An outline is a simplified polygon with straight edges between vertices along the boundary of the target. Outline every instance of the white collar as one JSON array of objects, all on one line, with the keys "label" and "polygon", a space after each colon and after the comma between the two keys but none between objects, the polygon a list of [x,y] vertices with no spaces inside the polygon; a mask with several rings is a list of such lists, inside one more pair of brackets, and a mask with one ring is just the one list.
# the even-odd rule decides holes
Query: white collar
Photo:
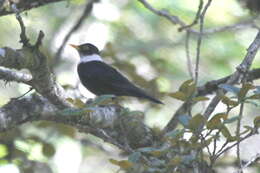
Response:
[{"label": "white collar", "polygon": [[103,62],[103,61],[100,55],[96,54],[91,54],[93,55],[81,56],[79,64],[80,63],[85,63],[93,61],[98,61]]}]

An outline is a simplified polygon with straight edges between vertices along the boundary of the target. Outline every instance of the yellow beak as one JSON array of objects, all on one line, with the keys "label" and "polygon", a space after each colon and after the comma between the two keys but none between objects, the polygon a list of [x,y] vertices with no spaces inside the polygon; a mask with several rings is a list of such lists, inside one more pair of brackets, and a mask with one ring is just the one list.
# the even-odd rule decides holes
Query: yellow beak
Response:
[{"label": "yellow beak", "polygon": [[79,50],[79,46],[73,44],[69,44],[70,46],[78,50]]}]

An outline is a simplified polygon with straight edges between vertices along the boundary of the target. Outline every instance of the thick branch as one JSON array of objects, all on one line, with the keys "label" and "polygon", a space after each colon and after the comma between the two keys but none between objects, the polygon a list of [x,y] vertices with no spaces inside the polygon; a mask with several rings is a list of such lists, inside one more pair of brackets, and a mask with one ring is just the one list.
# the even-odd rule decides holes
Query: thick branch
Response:
[{"label": "thick branch", "polygon": [[[4,47],[6,48],[0,48],[0,66],[8,68],[13,68],[19,70],[24,68],[30,70],[33,79],[26,83],[30,85],[38,92],[59,108],[65,108],[69,106],[66,100],[66,96],[63,88],[58,85],[54,80],[50,71],[48,67],[47,61],[47,57],[41,53],[38,49],[24,47],[21,49],[15,50],[10,48]],[[9,78],[4,78],[7,79]]]},{"label": "thick branch", "polygon": [[14,81],[20,83],[24,83],[30,85],[32,84],[31,81],[32,80],[32,76],[28,74],[23,73],[16,71],[1,67],[0,68],[0,79],[2,79],[7,82],[12,81]]},{"label": "thick branch", "polygon": [[0,132],[16,127],[26,122],[45,120],[70,125],[85,133],[90,133],[102,139],[107,142],[111,143],[128,152],[133,148],[148,146],[152,145],[152,137],[151,130],[140,120],[139,115],[131,113],[131,115],[121,114],[125,112],[124,108],[116,105],[100,106],[91,107],[92,112],[84,108],[80,109],[71,108],[60,110],[46,99],[38,95],[34,94],[34,95],[25,97],[21,99],[14,99],[0,109]]}]

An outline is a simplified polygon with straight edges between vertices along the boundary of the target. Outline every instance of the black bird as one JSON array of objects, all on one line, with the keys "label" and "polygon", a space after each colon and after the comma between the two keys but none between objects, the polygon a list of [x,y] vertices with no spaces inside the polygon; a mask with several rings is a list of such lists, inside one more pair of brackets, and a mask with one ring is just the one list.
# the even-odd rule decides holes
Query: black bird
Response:
[{"label": "black bird", "polygon": [[88,90],[97,95],[111,94],[117,96],[130,96],[147,99],[155,103],[159,104],[163,104],[162,102],[155,98],[147,94],[141,89],[136,86],[132,83],[118,71],[104,62],[97,47],[89,43],[79,45],[75,45],[71,44],[69,45],[77,50],[80,56],[80,61],[77,68],[78,74],[80,79],[82,83]]}]

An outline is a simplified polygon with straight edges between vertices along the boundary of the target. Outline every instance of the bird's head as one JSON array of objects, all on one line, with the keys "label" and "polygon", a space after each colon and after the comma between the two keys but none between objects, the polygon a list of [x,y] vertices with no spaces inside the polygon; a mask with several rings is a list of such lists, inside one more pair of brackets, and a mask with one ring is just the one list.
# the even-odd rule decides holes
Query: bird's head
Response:
[{"label": "bird's head", "polygon": [[85,43],[85,44],[78,45],[70,44],[70,46],[71,46],[77,50],[81,58],[82,57],[93,55],[99,55],[100,53],[98,49],[95,45],[89,43]]}]

